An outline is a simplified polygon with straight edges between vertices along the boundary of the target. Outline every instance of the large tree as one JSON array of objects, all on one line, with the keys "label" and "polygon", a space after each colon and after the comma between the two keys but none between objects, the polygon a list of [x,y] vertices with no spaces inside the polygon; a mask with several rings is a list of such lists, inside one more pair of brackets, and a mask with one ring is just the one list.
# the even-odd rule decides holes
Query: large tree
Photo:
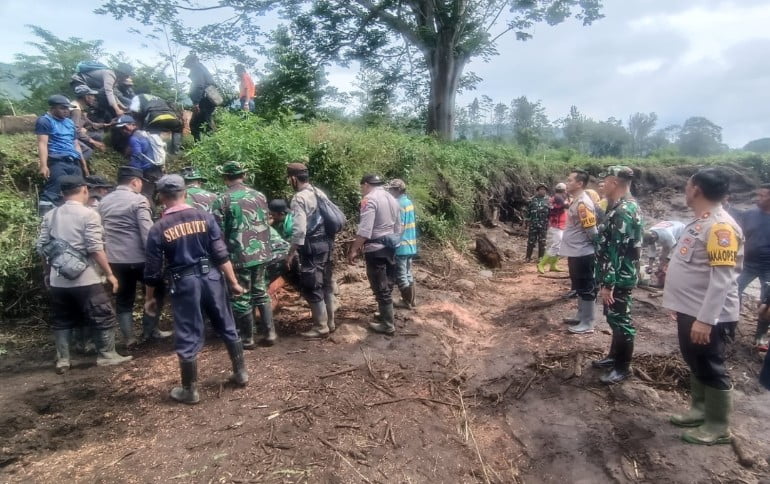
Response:
[{"label": "large tree", "polygon": [[[588,25],[601,17],[602,0],[285,0],[214,0],[200,5],[179,0],[106,0],[99,13],[108,13],[119,19],[132,18],[149,27],[167,25],[178,42],[222,55],[233,55],[242,59],[250,54],[244,45],[257,46],[264,35],[259,25],[259,17],[274,8],[294,22],[297,29],[318,54],[328,59],[344,62],[358,60],[373,66],[395,60],[407,73],[414,70],[427,71],[429,86],[427,130],[445,139],[453,138],[456,93],[461,86],[465,67],[472,58],[481,57],[486,59],[495,54],[499,40],[510,34],[521,41],[530,38],[532,26],[540,22],[556,25],[573,16]],[[217,20],[196,28],[186,27],[181,15],[199,12]]]},{"label": "large tree", "polygon": [[511,122],[516,142],[522,147],[527,155],[530,155],[543,140],[550,126],[545,110],[540,101],[530,102],[525,95],[513,100],[511,104]]},{"label": "large tree", "polygon": [[686,120],[681,129],[677,142],[681,154],[689,156],[708,156],[717,154],[723,152],[725,148],[722,143],[722,128],[711,121],[704,117],[691,117]]}]

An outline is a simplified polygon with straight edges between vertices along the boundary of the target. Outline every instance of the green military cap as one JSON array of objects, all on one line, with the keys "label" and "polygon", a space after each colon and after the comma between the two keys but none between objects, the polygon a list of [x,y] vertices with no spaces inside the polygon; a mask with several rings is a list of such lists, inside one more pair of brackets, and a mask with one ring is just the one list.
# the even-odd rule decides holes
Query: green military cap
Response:
[{"label": "green military cap", "polygon": [[239,162],[235,161],[227,161],[221,166],[217,168],[218,173],[225,175],[240,175],[245,173],[246,171],[245,167]]},{"label": "green military cap", "polygon": [[632,180],[634,176],[634,173],[632,169],[626,166],[620,165],[614,165],[607,168],[606,172],[600,174],[599,177],[604,178],[610,176],[612,176],[626,180]]},{"label": "green military cap", "polygon": [[204,183],[208,180],[201,174],[199,170],[191,167],[189,167],[184,169],[182,174],[185,181],[200,181]]}]

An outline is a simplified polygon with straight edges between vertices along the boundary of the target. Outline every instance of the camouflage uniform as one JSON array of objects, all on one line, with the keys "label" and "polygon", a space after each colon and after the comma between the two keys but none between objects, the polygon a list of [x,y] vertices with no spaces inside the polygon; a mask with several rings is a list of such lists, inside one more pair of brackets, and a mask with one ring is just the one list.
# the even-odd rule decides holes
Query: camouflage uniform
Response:
[{"label": "camouflage uniform", "polygon": [[613,288],[614,304],[605,308],[608,323],[614,332],[619,331],[632,338],[637,334],[631,319],[632,290],[636,286],[638,277],[637,268],[641,250],[643,229],[638,204],[633,198],[624,197],[607,210],[604,222],[600,225],[597,255],[597,282],[604,288]]},{"label": "camouflage uniform", "polygon": [[526,259],[531,260],[533,251],[536,243],[538,247],[538,259],[542,258],[545,252],[545,244],[548,226],[548,220],[550,212],[549,200],[547,196],[540,197],[535,195],[529,203],[527,211],[527,220],[529,224]]},{"label": "camouflage uniform", "polygon": [[[245,347],[250,348],[253,344],[251,337],[253,333],[253,309],[258,308],[262,318],[260,332],[265,337],[269,331],[269,344],[275,339],[273,326],[271,301],[267,290],[266,267],[271,258],[270,236],[267,200],[263,194],[237,181],[225,190],[212,204],[212,213],[222,229],[239,284],[247,291],[243,295],[232,298],[232,307],[238,321]],[[219,170],[225,176],[235,176],[244,174],[243,168],[238,162],[227,162]]]},{"label": "camouflage uniform", "polygon": [[[186,201],[187,204],[205,212],[211,213],[213,204],[217,197],[215,193],[211,192],[200,187],[187,185],[186,190],[187,194]],[[183,171],[183,176],[186,183],[198,181],[205,184],[206,180],[197,169],[188,168]]]}]

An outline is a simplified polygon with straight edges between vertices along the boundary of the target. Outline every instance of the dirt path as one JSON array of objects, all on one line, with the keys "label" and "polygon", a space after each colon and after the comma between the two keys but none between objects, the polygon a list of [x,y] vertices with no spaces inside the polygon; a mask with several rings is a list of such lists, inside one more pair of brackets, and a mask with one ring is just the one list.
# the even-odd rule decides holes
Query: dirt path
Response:
[{"label": "dirt path", "polygon": [[[132,362],[121,368],[95,368],[87,360],[64,377],[53,374],[51,344],[21,330],[0,335],[11,350],[0,361],[0,482],[433,482],[687,482],[759,482],[768,475],[770,399],[755,383],[759,360],[749,346],[753,323],[744,320],[731,362],[736,388],[735,430],[756,460],[753,468],[742,468],[730,446],[703,448],[681,444],[678,430],[665,422],[669,413],[685,406],[683,365],[678,358],[673,324],[650,292],[637,291],[636,319],[640,327],[636,358],[637,378],[611,389],[598,384],[598,373],[590,368],[590,360],[606,351],[610,337],[605,322],[593,336],[569,336],[560,320],[572,312],[574,303],[558,297],[569,285],[564,279],[539,277],[533,268],[511,260],[489,277],[475,264],[451,252],[433,252],[429,272],[420,271],[420,307],[414,312],[398,311],[398,335],[392,338],[368,334],[364,327],[375,306],[359,268],[340,270],[341,296],[340,329],[326,341],[307,341],[293,335],[309,326],[309,313],[301,306],[287,308],[278,315],[280,340],[276,347],[246,352],[252,381],[246,390],[222,385],[230,369],[222,343],[209,342],[200,357],[201,404],[191,407],[170,403],[167,393],[178,380],[177,362],[169,345],[140,349]],[[490,232],[509,253],[520,253],[522,240],[498,229]],[[476,285],[473,291],[459,291],[455,282],[462,277]]]}]

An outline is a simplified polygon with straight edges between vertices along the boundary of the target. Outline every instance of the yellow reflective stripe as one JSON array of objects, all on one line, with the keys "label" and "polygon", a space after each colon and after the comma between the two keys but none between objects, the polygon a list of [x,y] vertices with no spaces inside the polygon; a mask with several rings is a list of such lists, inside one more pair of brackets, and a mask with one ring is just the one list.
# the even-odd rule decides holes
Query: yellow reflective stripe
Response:
[{"label": "yellow reflective stripe", "polygon": [[414,206],[412,205],[409,206],[401,209],[405,212],[413,212],[414,210]]},{"label": "yellow reflective stripe", "polygon": [[413,221],[412,223],[407,223],[409,224],[404,225],[404,230],[412,229],[416,228],[416,225]]}]

